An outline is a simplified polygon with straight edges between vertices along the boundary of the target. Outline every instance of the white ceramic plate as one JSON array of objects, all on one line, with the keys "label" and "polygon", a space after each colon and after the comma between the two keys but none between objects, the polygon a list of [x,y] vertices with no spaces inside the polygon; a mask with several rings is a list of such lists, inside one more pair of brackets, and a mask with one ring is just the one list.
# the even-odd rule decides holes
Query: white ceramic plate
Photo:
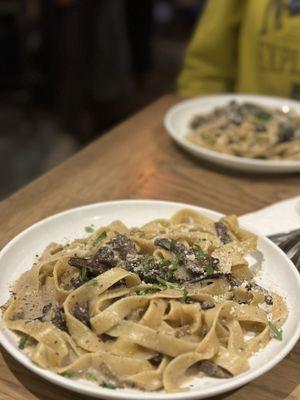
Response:
[{"label": "white ceramic plate", "polygon": [[254,159],[229,155],[204,148],[190,142],[185,138],[186,134],[190,131],[189,124],[193,116],[197,114],[205,114],[216,108],[224,105],[233,99],[239,102],[253,102],[265,106],[273,108],[280,108],[285,105],[288,106],[296,112],[300,114],[300,102],[284,98],[262,96],[256,95],[251,95],[228,94],[224,95],[201,97],[183,101],[171,108],[166,114],[164,124],[169,134],[178,144],[189,152],[200,158],[222,166],[241,171],[275,173],[283,173],[296,172],[300,171],[300,161],[279,161]]},{"label": "white ceramic plate", "polygon": [[[299,306],[300,280],[298,272],[282,251],[266,238],[260,237],[258,246],[264,256],[260,279],[264,285],[269,287],[277,283],[280,288],[280,293],[285,295],[289,310],[289,316],[283,328],[283,341],[272,340],[264,350],[256,354],[250,361],[250,369],[241,375],[225,380],[210,378],[195,379],[190,391],[174,394],[145,392],[129,389],[119,389],[115,390],[105,389],[86,381],[77,381],[68,379],[41,368],[31,362],[27,356],[18,349],[15,335],[4,327],[1,320],[0,339],[3,347],[17,360],[30,370],[46,379],[52,383],[80,393],[106,399],[199,399],[222,393],[236,388],[256,378],[270,369],[286,356],[295,344],[299,336],[300,328],[299,324],[300,312]],[[7,244],[0,254],[0,268],[1,272],[0,289],[0,304],[4,303],[9,296],[9,285],[18,278],[20,274],[29,268],[33,262],[36,254],[40,254],[50,241],[62,242],[86,235],[84,227],[93,223],[96,227],[105,225],[116,219],[120,219],[130,226],[143,224],[157,218],[167,218],[180,209],[186,207],[201,212],[214,219],[220,218],[220,214],[209,210],[180,203],[144,200],[121,201],[102,203],[86,206],[66,211],[48,218],[37,223],[24,231]]]}]

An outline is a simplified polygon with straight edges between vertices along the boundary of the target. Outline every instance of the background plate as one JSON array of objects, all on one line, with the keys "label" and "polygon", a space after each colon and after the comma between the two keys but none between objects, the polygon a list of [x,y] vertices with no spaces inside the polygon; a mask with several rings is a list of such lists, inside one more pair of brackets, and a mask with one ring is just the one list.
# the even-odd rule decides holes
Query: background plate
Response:
[{"label": "background plate", "polygon": [[[256,354],[250,361],[250,369],[241,375],[225,380],[219,380],[211,378],[195,379],[190,391],[172,394],[143,392],[129,389],[113,390],[105,389],[86,381],[73,381],[41,368],[32,363],[28,357],[18,349],[15,335],[4,327],[1,320],[0,340],[4,348],[17,360],[33,372],[53,383],[77,392],[101,398],[112,399],[199,399],[225,392],[241,386],[263,374],[279,362],[292,348],[299,337],[300,327],[299,323],[300,313],[298,297],[300,292],[300,280],[298,272],[282,251],[266,238],[260,236],[258,244],[259,249],[263,254],[262,270],[259,279],[266,287],[280,287],[280,293],[285,296],[289,310],[289,316],[283,328],[283,342],[272,340],[264,350]],[[40,254],[45,247],[52,241],[63,243],[69,240],[86,235],[84,227],[92,223],[97,227],[109,224],[114,220],[119,219],[130,226],[143,224],[157,218],[168,218],[179,209],[187,207],[200,212],[214,219],[220,218],[221,214],[202,208],[180,203],[144,200],[124,200],[90,205],[66,211],[43,220],[33,225],[14,238],[0,253],[0,268],[1,272],[0,291],[0,304],[4,303],[9,296],[9,285],[18,278],[21,273],[30,268],[37,253]]]},{"label": "background plate", "polygon": [[271,108],[280,108],[284,105],[287,105],[300,115],[300,104],[299,102],[284,98],[253,95],[225,94],[227,95],[207,96],[183,101],[171,108],[166,114],[164,124],[169,135],[182,147],[189,152],[200,158],[214,163],[223,166],[241,171],[275,173],[281,173],[296,172],[300,171],[300,161],[285,161],[263,160],[254,159],[229,155],[204,148],[188,141],[184,136],[190,131],[189,124],[193,116],[197,114],[205,114],[217,107],[223,106],[230,101],[234,100],[238,102],[253,102]]}]

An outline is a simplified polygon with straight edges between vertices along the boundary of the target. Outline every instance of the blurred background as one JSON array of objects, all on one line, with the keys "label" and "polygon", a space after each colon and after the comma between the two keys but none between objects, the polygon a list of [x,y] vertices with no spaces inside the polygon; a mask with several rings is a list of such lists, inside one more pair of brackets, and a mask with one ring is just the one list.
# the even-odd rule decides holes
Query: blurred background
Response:
[{"label": "blurred background", "polygon": [[176,79],[182,63],[185,48],[197,19],[202,11],[205,0],[26,0],[0,0],[0,198],[2,199],[46,170],[54,166],[127,117],[165,93],[175,90]]}]

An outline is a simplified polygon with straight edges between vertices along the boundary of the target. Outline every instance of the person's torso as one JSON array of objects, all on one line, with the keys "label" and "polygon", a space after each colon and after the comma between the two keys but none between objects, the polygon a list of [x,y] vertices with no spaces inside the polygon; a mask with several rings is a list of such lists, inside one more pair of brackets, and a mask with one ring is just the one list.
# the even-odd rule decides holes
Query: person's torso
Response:
[{"label": "person's torso", "polygon": [[246,92],[259,93],[296,98],[300,98],[300,0],[248,0],[244,11],[239,38],[238,55],[238,75],[235,88],[237,92]]}]

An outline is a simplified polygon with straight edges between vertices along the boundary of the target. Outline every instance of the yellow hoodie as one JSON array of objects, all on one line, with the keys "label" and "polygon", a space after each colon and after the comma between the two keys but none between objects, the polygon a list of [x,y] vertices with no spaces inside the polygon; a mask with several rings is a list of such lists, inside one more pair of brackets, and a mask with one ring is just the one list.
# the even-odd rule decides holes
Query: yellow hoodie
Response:
[{"label": "yellow hoodie", "polygon": [[206,8],[188,47],[183,69],[178,82],[179,93],[184,96],[193,96],[225,92],[236,92],[266,94],[296,98],[300,98],[300,0],[207,0]]}]

